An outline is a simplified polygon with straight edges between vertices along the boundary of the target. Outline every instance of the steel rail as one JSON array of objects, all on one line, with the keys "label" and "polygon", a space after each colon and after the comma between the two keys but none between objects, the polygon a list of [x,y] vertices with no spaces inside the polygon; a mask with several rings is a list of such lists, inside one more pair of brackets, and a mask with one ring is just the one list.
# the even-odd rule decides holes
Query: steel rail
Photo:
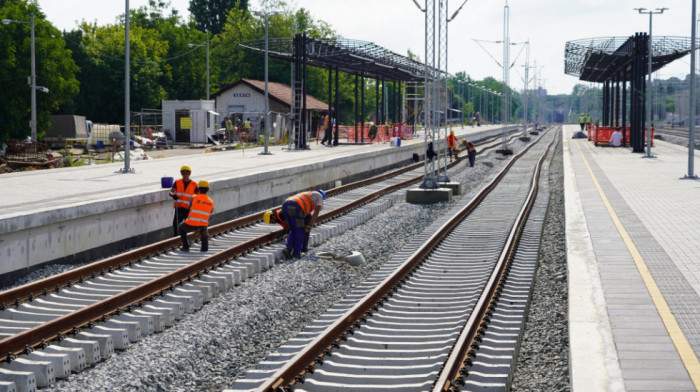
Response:
[{"label": "steel rail", "polygon": [[[285,234],[286,230],[281,229],[260,236],[199,260],[177,270],[118,294],[1,340],[0,347],[0,361],[29,347],[35,347],[76,329],[97,321],[106,315],[114,313],[173,288],[174,284],[183,283],[197,276],[208,269],[223,265],[246,253],[278,240]],[[177,247],[181,239],[174,237],[169,239],[69,271],[0,293],[0,304],[6,304],[14,298],[15,304],[19,304],[22,297],[31,301],[36,297],[105,273],[131,265],[137,260]],[[319,215],[318,224],[345,214],[382,196],[422,180],[422,175],[383,188],[353,201],[344,206]],[[211,231],[217,234],[256,223],[262,219],[263,212],[259,212],[211,227]],[[402,168],[379,176],[374,181],[370,179],[359,181],[362,185],[348,184],[343,191],[362,186],[401,174],[412,169]],[[493,146],[481,149],[482,152],[501,144],[498,143]]]},{"label": "steel rail", "polygon": [[539,181],[542,165],[546,158],[552,145],[557,138],[554,138],[538,161],[531,180],[530,189],[526,201],[519,212],[494,269],[489,278],[484,289],[460,334],[457,341],[443,367],[433,388],[433,392],[447,391],[456,386],[462,376],[461,371],[466,361],[472,353],[469,348],[475,347],[475,339],[484,320],[492,306],[497,300],[496,294],[504,282],[504,277],[507,273],[513,257],[517,249],[517,245],[521,234],[524,229],[538,193]]},{"label": "steel rail", "polygon": [[[180,237],[172,237],[161,241],[106,258],[103,260],[80,267],[17,287],[0,292],[0,310],[13,305],[17,305],[26,300],[31,300],[52,290],[65,287],[84,279],[89,279],[95,276],[131,265],[140,259],[159,254],[166,251],[174,249],[180,245]],[[376,176],[331,189],[326,192],[328,196],[333,196],[399,175],[423,166],[420,162]],[[251,225],[263,220],[263,212],[258,212],[220,224],[214,225],[209,228],[210,235],[213,236],[239,228]],[[493,142],[501,136],[496,136],[476,145],[478,146]],[[488,147],[478,150],[480,154],[494,147]],[[190,238],[197,238],[191,234]]]},{"label": "steel rail", "polygon": [[377,304],[387,299],[390,294],[398,284],[405,280],[406,276],[420,264],[445,237],[449,233],[480,204],[483,199],[497,186],[516,161],[526,153],[536,144],[534,142],[512,158],[501,172],[448,221],[439,228],[392,273],[328,327],[281,368],[265,381],[256,391],[278,391],[287,386],[292,384],[322,357],[330,347],[355,327],[357,322],[367,315],[371,315],[372,308]]}]

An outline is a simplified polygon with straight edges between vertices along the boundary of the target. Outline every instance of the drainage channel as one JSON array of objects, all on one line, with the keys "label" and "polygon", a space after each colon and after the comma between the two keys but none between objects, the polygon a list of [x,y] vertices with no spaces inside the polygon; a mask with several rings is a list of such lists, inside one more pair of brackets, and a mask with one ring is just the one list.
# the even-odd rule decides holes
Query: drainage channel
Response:
[{"label": "drainage channel", "polygon": [[450,341],[455,339],[482,289],[487,276],[500,252],[509,228],[525,197],[534,162],[546,147],[539,146],[520,160],[524,163],[513,166],[505,178],[472,214],[467,217],[417,269],[413,271],[401,286],[389,293],[387,298],[361,318],[362,322],[352,324],[339,340],[332,342],[315,361],[316,366],[306,368],[305,374],[296,378],[300,383],[287,387],[289,376],[280,377],[283,368],[301,357],[308,357],[309,347],[317,344],[328,330],[338,328],[339,319],[347,317],[358,306],[358,302],[376,291],[379,284],[384,282],[427,240],[459,210],[465,206],[459,205],[432,224],[369,278],[315,321],[233,385],[233,390],[307,390],[311,391],[348,390],[427,390],[433,384],[452,347]]}]

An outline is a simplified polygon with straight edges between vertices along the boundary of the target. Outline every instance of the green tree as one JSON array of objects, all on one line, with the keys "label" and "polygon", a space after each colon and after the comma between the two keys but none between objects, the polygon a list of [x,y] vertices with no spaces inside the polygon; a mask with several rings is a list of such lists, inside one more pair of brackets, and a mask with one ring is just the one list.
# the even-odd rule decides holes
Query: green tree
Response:
[{"label": "green tree", "polygon": [[[37,92],[37,136],[41,138],[49,125],[49,114],[78,92],[79,84],[75,76],[78,69],[71,57],[71,52],[67,49],[59,31],[48,22],[36,3],[25,0],[0,0],[0,19],[8,19],[27,22],[31,13],[35,14],[35,43],[37,84],[49,88],[49,94]],[[0,94],[0,140],[4,141],[10,138],[22,138],[31,134],[29,123],[31,116],[31,92],[27,82],[31,67],[30,60],[30,25],[11,23],[0,25],[0,83],[2,87]]]},{"label": "green tree", "polygon": [[[71,32],[65,36],[79,37],[80,42],[70,40],[72,44],[84,48],[75,55],[81,66],[80,78],[82,83],[79,95],[76,99],[74,108],[78,114],[84,115],[95,122],[122,123],[124,113],[124,51],[125,37],[123,24],[99,27],[95,24],[82,23],[79,32]],[[164,70],[164,60],[168,52],[169,42],[159,40],[157,31],[134,24],[130,28],[130,52],[131,56],[130,73],[130,87],[131,107],[135,109],[160,107],[162,99],[167,99],[167,94],[164,85],[168,84],[170,77]]]},{"label": "green tree", "polygon": [[216,35],[222,31],[227,21],[227,16],[230,10],[236,8],[243,10],[248,10],[248,0],[190,0],[189,10],[191,13],[198,29],[203,32],[208,31]]}]

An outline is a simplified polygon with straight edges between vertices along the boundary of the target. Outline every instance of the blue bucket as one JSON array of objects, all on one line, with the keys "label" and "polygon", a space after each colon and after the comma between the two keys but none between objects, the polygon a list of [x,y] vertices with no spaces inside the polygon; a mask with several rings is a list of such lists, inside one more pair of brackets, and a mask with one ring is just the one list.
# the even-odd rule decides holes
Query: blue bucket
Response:
[{"label": "blue bucket", "polygon": [[397,147],[400,147],[401,145],[401,137],[397,137]]},{"label": "blue bucket", "polygon": [[104,142],[102,140],[98,140],[97,143],[97,148],[100,149],[104,148]]},{"label": "blue bucket", "polygon": [[161,180],[161,184],[162,188],[170,188],[173,186],[174,178],[172,177],[162,177]]}]

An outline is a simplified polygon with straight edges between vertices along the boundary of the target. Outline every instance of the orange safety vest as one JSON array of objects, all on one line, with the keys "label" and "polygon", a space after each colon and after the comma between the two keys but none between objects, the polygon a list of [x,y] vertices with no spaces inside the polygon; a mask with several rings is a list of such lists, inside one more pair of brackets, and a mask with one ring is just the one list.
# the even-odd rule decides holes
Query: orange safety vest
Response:
[{"label": "orange safety vest", "polygon": [[456,147],[457,139],[454,135],[448,135],[447,138],[448,147],[451,149],[455,147]]},{"label": "orange safety vest", "polygon": [[287,228],[288,227],[285,220],[282,218],[281,213],[281,211],[283,210],[279,209],[275,211],[275,212],[278,222],[283,228]]},{"label": "orange safety vest", "polygon": [[194,195],[197,185],[195,181],[191,180],[187,187],[185,188],[183,179],[178,179],[175,183],[176,192],[174,194],[178,196],[178,200],[174,201],[174,208],[184,208],[189,209],[189,205],[191,200]]},{"label": "orange safety vest", "polygon": [[209,218],[214,207],[213,201],[205,194],[199,194],[194,196],[188,217],[185,221],[189,226],[208,226]]},{"label": "orange safety vest", "polygon": [[288,198],[286,201],[293,201],[301,206],[305,216],[310,214],[315,208],[315,204],[312,199],[310,195],[311,192],[304,192]]}]

